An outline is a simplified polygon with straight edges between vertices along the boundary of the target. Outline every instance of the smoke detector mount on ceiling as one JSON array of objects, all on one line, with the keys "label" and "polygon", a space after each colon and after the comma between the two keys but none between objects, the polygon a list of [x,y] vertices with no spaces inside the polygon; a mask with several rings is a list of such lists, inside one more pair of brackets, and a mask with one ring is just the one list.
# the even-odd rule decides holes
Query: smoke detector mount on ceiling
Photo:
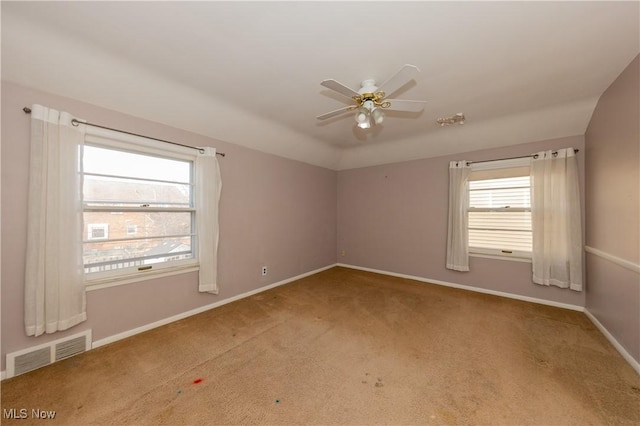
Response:
[{"label": "smoke detector mount on ceiling", "polygon": [[458,124],[463,125],[465,122],[466,118],[464,114],[462,113],[458,113],[454,115],[449,117],[439,118],[436,121],[441,127],[448,126],[455,124]]}]

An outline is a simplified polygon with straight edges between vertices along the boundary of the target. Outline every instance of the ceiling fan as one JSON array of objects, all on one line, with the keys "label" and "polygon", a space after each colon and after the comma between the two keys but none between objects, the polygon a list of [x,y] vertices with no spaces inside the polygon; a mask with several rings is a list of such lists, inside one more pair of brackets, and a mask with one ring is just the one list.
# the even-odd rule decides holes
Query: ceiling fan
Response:
[{"label": "ceiling fan", "polygon": [[355,105],[351,105],[317,116],[317,120],[323,120],[340,115],[347,112],[356,110],[355,119],[359,128],[366,129],[383,122],[384,116],[383,109],[411,112],[419,112],[423,110],[426,101],[391,99],[385,97],[395,92],[411,80],[420,70],[414,65],[405,64],[398,72],[383,83],[378,88],[374,79],[369,79],[362,81],[360,90],[356,91],[333,79],[322,80],[321,85],[337,92],[355,101]]}]

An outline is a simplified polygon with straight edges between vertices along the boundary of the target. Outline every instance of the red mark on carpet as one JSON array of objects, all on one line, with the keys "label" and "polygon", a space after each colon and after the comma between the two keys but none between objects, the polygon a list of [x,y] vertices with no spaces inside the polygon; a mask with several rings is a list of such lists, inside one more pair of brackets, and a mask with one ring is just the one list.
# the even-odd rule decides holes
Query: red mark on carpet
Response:
[{"label": "red mark on carpet", "polygon": [[192,383],[194,384],[198,384],[204,381],[203,380],[202,378],[197,378],[199,379],[195,379]]}]

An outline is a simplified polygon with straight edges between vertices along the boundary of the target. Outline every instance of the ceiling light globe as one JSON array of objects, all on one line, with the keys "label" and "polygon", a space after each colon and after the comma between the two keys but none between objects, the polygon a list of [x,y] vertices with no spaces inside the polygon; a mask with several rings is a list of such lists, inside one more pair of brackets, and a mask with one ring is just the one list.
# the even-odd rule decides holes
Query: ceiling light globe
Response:
[{"label": "ceiling light globe", "polygon": [[369,128],[371,125],[370,120],[371,114],[369,110],[366,108],[362,107],[357,110],[355,117],[357,123],[360,128]]},{"label": "ceiling light globe", "polygon": [[374,108],[371,112],[371,116],[375,124],[377,125],[382,123],[384,119],[384,115],[383,111],[379,108]]}]

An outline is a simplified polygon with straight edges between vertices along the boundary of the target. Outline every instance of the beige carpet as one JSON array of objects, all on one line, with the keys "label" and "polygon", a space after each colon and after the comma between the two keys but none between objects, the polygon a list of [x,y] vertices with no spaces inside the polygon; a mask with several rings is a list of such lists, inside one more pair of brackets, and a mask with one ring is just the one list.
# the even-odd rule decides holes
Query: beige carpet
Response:
[{"label": "beige carpet", "polygon": [[[416,424],[539,425],[640,424],[640,378],[582,313],[342,268],[335,268],[190,318],[120,341],[2,383],[2,409],[27,409],[30,418],[32,408],[57,412],[54,420],[24,419],[19,424],[301,424]],[[3,417],[2,424],[14,422]]]}]

